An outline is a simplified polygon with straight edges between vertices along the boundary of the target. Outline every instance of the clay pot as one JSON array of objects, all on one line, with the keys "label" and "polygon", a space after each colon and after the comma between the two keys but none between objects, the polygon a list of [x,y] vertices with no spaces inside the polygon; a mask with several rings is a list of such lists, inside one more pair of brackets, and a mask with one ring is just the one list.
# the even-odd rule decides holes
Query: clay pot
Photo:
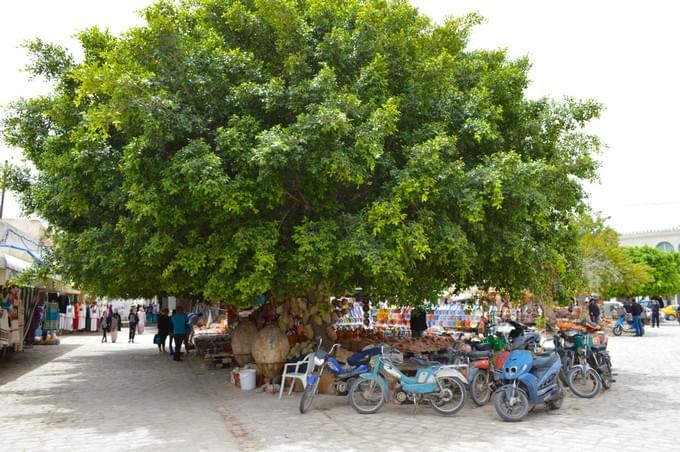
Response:
[{"label": "clay pot", "polygon": [[284,333],[280,331],[277,325],[271,324],[258,332],[257,337],[252,347],[251,353],[262,372],[267,378],[273,379],[279,376],[282,370],[285,359],[290,349],[288,340]]},{"label": "clay pot", "polygon": [[247,320],[239,322],[232,335],[231,344],[235,359],[240,366],[253,362],[253,358],[251,354],[252,346],[257,336],[257,330],[255,325],[251,322]]}]

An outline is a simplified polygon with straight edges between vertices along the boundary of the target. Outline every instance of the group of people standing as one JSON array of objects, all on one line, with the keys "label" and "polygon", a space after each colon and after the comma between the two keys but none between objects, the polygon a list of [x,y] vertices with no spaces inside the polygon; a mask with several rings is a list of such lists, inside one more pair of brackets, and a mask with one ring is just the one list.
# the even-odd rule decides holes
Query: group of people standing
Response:
[{"label": "group of people standing", "polygon": [[[103,311],[101,321],[101,326],[103,334],[101,343],[108,342],[107,333],[110,333],[112,342],[116,342],[118,334],[122,329],[122,319],[117,309],[113,309],[112,305],[108,305]],[[128,343],[134,343],[135,334],[142,334],[145,328],[146,317],[144,308],[141,306],[134,307],[133,305],[128,316],[129,328],[129,338]]]},{"label": "group of people standing", "polygon": [[[158,334],[156,342],[160,353],[165,352],[165,341],[170,336],[169,346],[171,355],[173,353],[173,360],[177,361],[181,361],[181,346],[184,342],[186,349],[193,333],[193,327],[202,317],[202,313],[191,313],[187,315],[184,311],[184,308],[180,306],[170,314],[167,308],[161,310],[158,320]],[[174,351],[173,348],[173,341],[174,343]]]}]

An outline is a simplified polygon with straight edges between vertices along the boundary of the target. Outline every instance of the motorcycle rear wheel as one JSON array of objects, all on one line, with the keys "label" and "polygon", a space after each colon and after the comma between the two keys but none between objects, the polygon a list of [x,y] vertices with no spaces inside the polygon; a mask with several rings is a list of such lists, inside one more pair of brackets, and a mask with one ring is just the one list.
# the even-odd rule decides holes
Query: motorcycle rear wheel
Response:
[{"label": "motorcycle rear wheel", "polygon": [[381,409],[385,402],[386,397],[379,382],[363,378],[358,378],[352,385],[349,391],[349,398],[352,406],[359,414],[371,414],[375,413]]},{"label": "motorcycle rear wheel", "polygon": [[528,413],[531,407],[526,392],[522,389],[516,388],[516,400],[515,404],[511,406],[505,390],[501,388],[494,393],[494,405],[497,412],[504,421],[511,422],[518,422],[524,419]]},{"label": "motorcycle rear wheel", "polygon": [[311,406],[319,384],[319,378],[312,384],[306,386],[301,398],[299,406],[299,410],[302,415],[307,411],[308,411]]},{"label": "motorcycle rear wheel", "polygon": [[444,394],[438,398],[433,399],[431,403],[432,408],[437,412],[442,415],[450,416],[456,413],[464,406],[466,398],[466,389],[463,383],[457,379],[452,377],[442,377],[437,380]]},{"label": "motorcycle rear wheel", "polygon": [[485,369],[480,369],[475,375],[470,384],[470,394],[474,403],[479,406],[483,406],[489,402],[493,393],[490,378],[489,371]]},{"label": "motorcycle rear wheel", "polygon": [[581,366],[575,366],[570,371],[568,375],[568,385],[572,392],[579,397],[584,398],[592,398],[599,393],[602,388],[602,382],[599,375],[595,369],[589,368],[586,370]]},{"label": "motorcycle rear wheel", "polygon": [[609,359],[610,358],[602,357],[601,358],[603,361],[600,367],[601,371],[600,370],[600,375],[602,382],[603,388],[606,390],[611,388],[613,381],[611,366]]}]

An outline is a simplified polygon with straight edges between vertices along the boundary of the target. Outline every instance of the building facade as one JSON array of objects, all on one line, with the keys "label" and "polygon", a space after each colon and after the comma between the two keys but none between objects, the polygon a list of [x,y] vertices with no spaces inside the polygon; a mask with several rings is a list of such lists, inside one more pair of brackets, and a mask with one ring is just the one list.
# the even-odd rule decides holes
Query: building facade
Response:
[{"label": "building facade", "polygon": [[657,248],[666,251],[680,251],[680,227],[677,228],[664,230],[639,232],[620,235],[620,242],[622,246],[648,246]]}]

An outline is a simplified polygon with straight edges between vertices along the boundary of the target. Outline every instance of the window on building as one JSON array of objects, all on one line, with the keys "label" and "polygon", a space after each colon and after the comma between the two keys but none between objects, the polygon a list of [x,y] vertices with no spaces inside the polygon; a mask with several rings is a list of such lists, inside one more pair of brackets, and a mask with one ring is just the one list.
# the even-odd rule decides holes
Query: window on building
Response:
[{"label": "window on building", "polygon": [[673,252],[674,250],[674,248],[672,244],[668,242],[664,241],[659,243],[658,243],[656,247],[657,249],[668,252]]}]

